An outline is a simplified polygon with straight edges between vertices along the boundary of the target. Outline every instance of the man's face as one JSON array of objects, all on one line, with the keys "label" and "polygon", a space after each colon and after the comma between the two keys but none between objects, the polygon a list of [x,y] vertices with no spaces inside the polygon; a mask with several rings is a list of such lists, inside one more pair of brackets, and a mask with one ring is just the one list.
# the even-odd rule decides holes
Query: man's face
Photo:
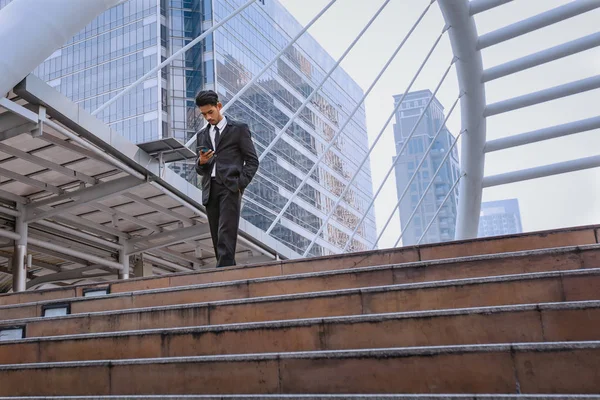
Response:
[{"label": "man's face", "polygon": [[207,120],[209,124],[213,125],[217,125],[221,121],[222,117],[221,113],[222,105],[219,101],[216,106],[212,105],[206,105],[199,107],[200,111],[205,119]]}]

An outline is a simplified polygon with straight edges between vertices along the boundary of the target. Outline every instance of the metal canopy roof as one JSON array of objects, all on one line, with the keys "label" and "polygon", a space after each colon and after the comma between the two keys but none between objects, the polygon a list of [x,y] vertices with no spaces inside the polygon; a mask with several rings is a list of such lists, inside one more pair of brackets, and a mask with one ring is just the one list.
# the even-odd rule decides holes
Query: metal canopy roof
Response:
[{"label": "metal canopy roof", "polygon": [[[15,217],[22,211],[28,226],[28,251],[30,263],[28,289],[52,282],[64,283],[85,280],[114,279],[124,263],[119,263],[119,252],[138,262],[152,263],[154,274],[185,271],[214,266],[215,259],[207,221],[201,202],[201,192],[174,172],[67,99],[35,76],[29,76],[5,98],[0,98],[0,242],[0,271],[8,274],[13,250],[12,240],[19,238],[14,231]],[[237,257],[240,263],[253,263],[281,258],[294,258],[299,256],[242,219],[240,226]]]}]

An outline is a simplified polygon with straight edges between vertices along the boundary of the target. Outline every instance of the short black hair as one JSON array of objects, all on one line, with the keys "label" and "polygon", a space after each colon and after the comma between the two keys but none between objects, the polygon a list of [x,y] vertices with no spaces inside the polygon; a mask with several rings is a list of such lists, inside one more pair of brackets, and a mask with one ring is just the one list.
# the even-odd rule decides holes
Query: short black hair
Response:
[{"label": "short black hair", "polygon": [[209,105],[217,106],[219,102],[218,94],[215,92],[211,90],[202,90],[204,91],[200,91],[196,97],[195,101],[197,106],[199,107]]}]

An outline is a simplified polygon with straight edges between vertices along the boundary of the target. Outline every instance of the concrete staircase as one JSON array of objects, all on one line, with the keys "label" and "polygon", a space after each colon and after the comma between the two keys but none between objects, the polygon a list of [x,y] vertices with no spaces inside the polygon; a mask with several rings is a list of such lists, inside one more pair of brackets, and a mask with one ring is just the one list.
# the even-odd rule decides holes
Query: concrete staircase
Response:
[{"label": "concrete staircase", "polygon": [[[153,398],[256,399],[397,399],[600,398],[600,227],[585,227],[573,229],[311,259],[116,282],[92,286],[80,286],[0,296],[0,331],[14,334],[10,340],[0,340],[0,397],[37,396],[41,398],[99,398],[134,399]],[[106,290],[105,295],[88,297],[90,290]],[[57,310],[65,310],[68,315],[55,315]]]}]

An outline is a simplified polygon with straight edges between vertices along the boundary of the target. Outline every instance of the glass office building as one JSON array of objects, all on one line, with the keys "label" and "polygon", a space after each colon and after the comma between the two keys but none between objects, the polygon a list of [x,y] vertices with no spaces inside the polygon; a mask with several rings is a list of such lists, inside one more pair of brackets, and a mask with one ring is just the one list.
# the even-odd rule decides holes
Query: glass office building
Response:
[{"label": "glass office building", "polygon": [[[137,144],[170,136],[186,142],[205,122],[194,107],[194,96],[201,89],[215,89],[225,104],[278,53],[302,27],[277,0],[259,0],[198,45],[98,115],[119,133]],[[90,112],[94,110],[200,34],[244,4],[247,0],[129,0],[99,16],[33,72]],[[316,94],[262,162],[258,173],[245,195],[242,217],[262,230],[268,229],[329,142],[357,106],[364,91],[339,67],[322,89]],[[309,34],[305,36],[229,108],[227,117],[247,122],[251,129],[257,150],[261,154],[336,62]],[[303,253],[360,164],[368,148],[365,112],[362,105],[270,234],[299,254]],[[372,198],[371,167],[366,163],[352,186],[309,254],[326,256],[340,251]],[[370,248],[377,234],[372,210],[354,238],[351,249],[356,251]],[[189,180],[197,179],[191,165],[179,164],[171,167]],[[9,2],[0,0],[2,6]]]},{"label": "glass office building", "polygon": [[479,223],[478,237],[487,237],[514,234],[522,233],[523,231],[519,206],[518,199],[508,199],[495,201],[482,202]]},{"label": "glass office building", "polygon": [[[460,169],[456,145],[446,160],[442,163],[455,138],[443,124],[444,120],[444,109],[440,102],[434,97],[428,109],[424,111],[433,94],[428,90],[409,92],[403,101],[401,95],[394,96],[395,104],[402,100],[401,104],[396,113],[396,122],[394,132],[397,153],[405,145],[404,151],[398,155],[395,169],[398,197],[409,187],[400,206],[400,220],[403,233],[402,241],[403,245],[415,245],[423,235],[422,244],[450,241],[454,239],[457,214],[458,188],[453,191],[434,220],[434,215],[445,199],[454,183],[458,178]],[[431,144],[439,129],[440,134],[435,141],[429,154],[425,155],[426,150]],[[420,123],[414,127],[422,112],[426,112]],[[425,194],[424,199],[419,208],[416,208],[419,200]],[[405,147],[406,140],[413,130],[413,136]],[[416,172],[416,177],[408,187],[410,179]],[[417,165],[424,160],[421,168],[417,172]],[[434,180],[434,175],[441,165],[440,171]],[[433,219],[430,229],[425,229]]]}]

